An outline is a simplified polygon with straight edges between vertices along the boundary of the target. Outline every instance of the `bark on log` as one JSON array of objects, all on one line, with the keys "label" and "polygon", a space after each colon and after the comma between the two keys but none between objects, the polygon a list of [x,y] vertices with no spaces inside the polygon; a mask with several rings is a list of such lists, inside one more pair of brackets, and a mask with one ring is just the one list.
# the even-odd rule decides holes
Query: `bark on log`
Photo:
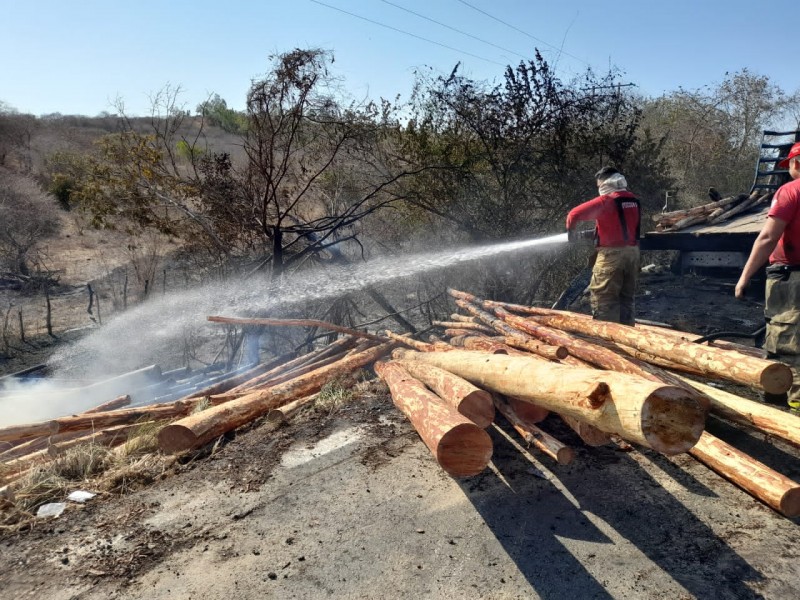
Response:
[{"label": "bark on log", "polygon": [[703,392],[711,399],[711,413],[730,421],[749,426],[764,433],[778,437],[800,448],[800,417],[782,411],[767,405],[744,398],[723,390],[687,378],[681,377],[685,382]]},{"label": "bark on log", "polygon": [[693,456],[727,479],[743,489],[775,510],[790,518],[800,516],[800,484],[777,472],[705,431],[697,444],[689,452]]},{"label": "bark on log", "polygon": [[495,409],[491,394],[475,386],[462,378],[442,369],[416,361],[398,361],[400,365],[414,378],[420,381],[427,386],[450,406],[462,415],[483,429],[487,428],[493,421],[495,416]]},{"label": "bark on log", "polygon": [[535,321],[553,327],[592,336],[629,346],[684,365],[698,369],[707,374],[735,382],[758,387],[776,395],[785,392],[792,386],[792,371],[786,364],[731,353],[717,348],[673,339],[634,327],[594,320],[549,315],[535,317]]},{"label": "bark on log", "polygon": [[201,446],[291,400],[318,392],[324,384],[338,377],[372,363],[394,347],[393,342],[377,346],[355,355],[346,357],[339,361],[263,391],[256,391],[230,402],[210,408],[182,419],[163,428],[158,434],[159,446],[163,452],[173,454]]},{"label": "bark on log", "polygon": [[534,424],[519,416],[510,405],[497,395],[494,395],[495,406],[504,416],[524,440],[555,460],[562,465],[570,464],[575,458],[575,451],[539,428]]},{"label": "bark on log", "polygon": [[455,350],[441,353],[402,353],[403,358],[422,361],[450,371],[487,390],[521,398],[558,413],[576,418],[607,432],[666,454],[675,454],[687,451],[699,438],[704,428],[705,410],[693,395],[683,388],[665,385],[627,374],[569,367],[521,356],[490,355],[485,353]]},{"label": "bark on log", "polygon": [[491,458],[493,446],[490,436],[474,423],[446,404],[395,362],[377,362],[374,369],[390,388],[394,403],[409,419],[442,468],[451,475],[458,477],[477,475],[486,468]]}]

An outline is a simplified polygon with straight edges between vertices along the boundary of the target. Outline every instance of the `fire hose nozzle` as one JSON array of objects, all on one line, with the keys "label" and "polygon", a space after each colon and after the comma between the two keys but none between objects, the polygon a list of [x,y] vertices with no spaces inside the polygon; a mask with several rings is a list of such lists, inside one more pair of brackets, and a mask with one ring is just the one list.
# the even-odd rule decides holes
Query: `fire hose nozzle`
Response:
[{"label": "fire hose nozzle", "polygon": [[568,242],[572,243],[576,243],[593,240],[595,236],[595,230],[589,230],[579,231],[574,229],[570,229],[567,231],[568,237]]}]

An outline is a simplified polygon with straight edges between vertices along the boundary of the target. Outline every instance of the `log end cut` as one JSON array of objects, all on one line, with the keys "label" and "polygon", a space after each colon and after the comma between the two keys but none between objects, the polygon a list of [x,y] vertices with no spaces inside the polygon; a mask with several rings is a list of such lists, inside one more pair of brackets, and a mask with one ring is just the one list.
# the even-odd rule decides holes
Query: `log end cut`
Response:
[{"label": "log end cut", "polygon": [[160,450],[166,454],[175,454],[192,449],[197,445],[198,441],[196,436],[190,428],[177,424],[173,424],[163,427],[158,434],[158,442]]},{"label": "log end cut", "polygon": [[542,422],[551,412],[547,409],[520,398],[512,397],[507,397],[507,401],[514,413],[521,419],[534,424]]},{"label": "log end cut", "polygon": [[642,406],[641,415],[641,430],[649,447],[666,455],[673,455],[689,451],[697,443],[705,428],[706,411],[695,395],[682,388],[674,386],[666,386],[659,388],[649,395]]},{"label": "log end cut", "polygon": [[487,428],[494,420],[495,416],[495,409],[491,395],[487,392],[483,390],[476,390],[463,398],[458,408],[458,412],[483,429]]},{"label": "log end cut", "polygon": [[786,491],[780,499],[780,511],[785,517],[794,518],[800,516],[800,486],[796,486]]},{"label": "log end cut", "polygon": [[791,387],[792,383],[792,372],[790,367],[785,364],[777,362],[774,362],[762,371],[760,378],[761,385],[765,391],[771,394],[781,394],[788,391]]},{"label": "log end cut", "polygon": [[464,477],[477,475],[487,467],[492,455],[493,445],[488,433],[473,423],[462,423],[451,429],[440,439],[436,451],[437,461],[447,473],[455,477]]}]

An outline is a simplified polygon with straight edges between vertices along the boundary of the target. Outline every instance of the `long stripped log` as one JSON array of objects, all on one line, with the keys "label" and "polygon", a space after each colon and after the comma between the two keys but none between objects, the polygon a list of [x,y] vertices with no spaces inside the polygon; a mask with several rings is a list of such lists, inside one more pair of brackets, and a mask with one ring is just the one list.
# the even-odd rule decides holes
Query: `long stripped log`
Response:
[{"label": "long stripped log", "polygon": [[383,333],[390,339],[421,352],[428,352],[447,351],[452,349],[451,345],[444,343],[428,343],[412,339],[406,336],[402,336],[387,330]]},{"label": "long stripped log", "polygon": [[[516,338],[526,343],[526,350],[543,357],[552,360],[565,358],[569,350],[560,343],[552,343],[553,340],[536,339],[528,334],[512,327],[501,319],[485,311],[473,304],[464,300],[457,299],[456,304],[473,314],[477,318],[493,328],[497,332],[506,337]],[[558,340],[563,340],[566,336],[562,336]]]},{"label": "long stripped log", "polygon": [[495,406],[523,438],[527,442],[555,460],[562,465],[570,464],[575,458],[575,451],[539,428],[534,424],[520,417],[509,404],[504,401],[499,395],[494,395]]},{"label": "long stripped log", "polygon": [[389,385],[394,403],[409,419],[438,462],[446,472],[456,477],[476,475],[485,469],[491,458],[493,448],[491,438],[484,430],[446,404],[395,362],[378,362],[375,366],[376,373]]},{"label": "long stripped log", "polygon": [[800,516],[800,484],[777,472],[705,431],[697,444],[689,451],[691,455],[777,511],[790,518]]},{"label": "long stripped log", "polygon": [[705,410],[693,395],[687,390],[620,373],[569,367],[520,356],[490,355],[486,353],[455,350],[441,353],[402,353],[403,358],[422,361],[450,371],[485,389],[528,400],[555,412],[582,420],[608,433],[614,433],[627,440],[644,445],[665,454],[674,454],[685,452],[695,444],[703,431],[705,420]]},{"label": "long stripped log", "polygon": [[535,317],[537,322],[570,331],[594,336],[628,346],[691,367],[699,369],[705,373],[747,385],[756,386],[770,393],[780,394],[790,389],[792,381],[791,369],[786,364],[740,355],[735,355],[717,348],[672,339],[633,327],[614,323],[553,315]]},{"label": "long stripped log", "polygon": [[163,428],[158,435],[159,445],[162,451],[172,454],[199,447],[215,439],[225,433],[247,423],[277,407],[294,399],[317,392],[326,383],[341,375],[370,364],[391,350],[394,344],[390,343],[380,345],[343,359],[291,380],[262,391],[257,391],[221,405],[210,408],[182,419]]},{"label": "long stripped log", "polygon": [[705,393],[711,400],[711,412],[727,420],[752,427],[762,432],[778,437],[800,448],[800,417],[782,411],[767,405],[744,398],[723,390],[686,378],[682,378],[687,383]]},{"label": "long stripped log", "polygon": [[483,429],[489,426],[494,420],[495,410],[491,395],[460,377],[437,367],[416,361],[400,361],[399,364],[413,377],[422,382],[459,413]]}]

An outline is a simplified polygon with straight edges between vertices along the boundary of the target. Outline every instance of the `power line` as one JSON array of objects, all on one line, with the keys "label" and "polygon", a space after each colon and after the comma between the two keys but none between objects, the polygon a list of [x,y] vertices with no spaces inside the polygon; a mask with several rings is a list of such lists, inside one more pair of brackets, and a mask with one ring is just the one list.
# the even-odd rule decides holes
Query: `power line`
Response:
[{"label": "power line", "polygon": [[508,66],[498,62],[469,52],[455,48],[439,42],[394,27],[368,18],[322,2],[319,0],[309,0],[312,2],[333,10],[346,14],[353,17],[394,31],[447,49],[479,59],[503,67]]},{"label": "power line", "polygon": [[536,37],[521,29],[496,17],[464,0],[457,0],[457,1],[482,14],[514,30],[559,52],[560,53],[579,61],[588,66],[592,66],[588,62],[557,47],[541,39]]},{"label": "power line", "polygon": [[509,53],[514,54],[522,58],[529,58],[524,55],[513,50],[508,49],[456,28],[421,14],[412,10],[389,1],[390,0],[382,0],[382,2],[433,23],[471,38],[488,45]]}]

